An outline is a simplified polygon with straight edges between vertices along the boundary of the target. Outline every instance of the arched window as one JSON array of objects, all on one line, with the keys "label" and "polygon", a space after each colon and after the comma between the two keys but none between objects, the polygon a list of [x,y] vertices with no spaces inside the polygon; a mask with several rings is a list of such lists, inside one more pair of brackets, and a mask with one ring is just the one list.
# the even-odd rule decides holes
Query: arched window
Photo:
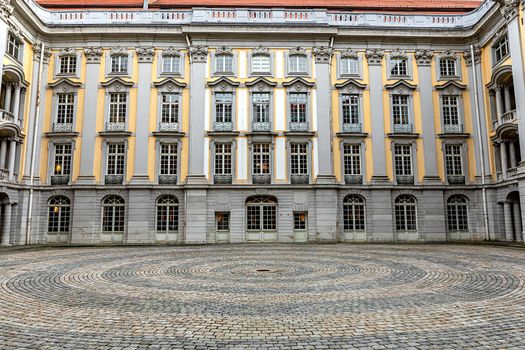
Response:
[{"label": "arched window", "polygon": [[179,205],[178,201],[176,197],[172,195],[164,195],[159,197],[156,204],[156,228],[157,232],[173,232],[178,231],[179,219]]},{"label": "arched window", "polygon": [[49,199],[48,212],[48,233],[64,233],[70,231],[71,205],[69,198],[62,196],[57,196]]},{"label": "arched window", "polygon": [[401,195],[396,198],[395,203],[395,219],[396,231],[417,231],[417,213],[416,200],[413,196],[409,195]]},{"label": "arched window", "polygon": [[102,231],[105,232],[116,233],[120,233],[124,232],[125,206],[125,202],[123,198],[119,196],[115,195],[111,195],[106,197],[103,201],[102,205],[103,209],[102,218]]},{"label": "arched window", "polygon": [[353,194],[345,196],[343,203],[343,213],[344,231],[365,231],[365,203],[364,199],[359,195]]},{"label": "arched window", "polygon": [[277,199],[271,196],[252,196],[247,199],[247,230],[254,231],[267,231],[276,230]]},{"label": "arched window", "polygon": [[468,231],[468,199],[463,195],[454,195],[449,197],[447,201],[447,225],[449,231]]}]

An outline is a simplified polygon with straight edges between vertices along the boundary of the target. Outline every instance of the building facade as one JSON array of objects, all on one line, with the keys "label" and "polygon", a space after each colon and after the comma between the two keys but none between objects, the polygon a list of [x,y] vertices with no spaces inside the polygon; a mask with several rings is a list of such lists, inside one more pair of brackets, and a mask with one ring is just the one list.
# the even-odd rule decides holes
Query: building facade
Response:
[{"label": "building facade", "polygon": [[525,138],[519,138],[519,129],[525,129],[525,51],[522,1],[422,1],[408,9],[390,1],[364,5],[358,1],[310,1],[301,6],[252,7],[254,2],[230,2],[161,0],[93,2],[92,7],[59,0],[0,0],[0,111],[1,245],[41,244],[278,242],[503,240],[523,242],[523,210],[525,206],[525,169],[520,155],[525,154]]}]

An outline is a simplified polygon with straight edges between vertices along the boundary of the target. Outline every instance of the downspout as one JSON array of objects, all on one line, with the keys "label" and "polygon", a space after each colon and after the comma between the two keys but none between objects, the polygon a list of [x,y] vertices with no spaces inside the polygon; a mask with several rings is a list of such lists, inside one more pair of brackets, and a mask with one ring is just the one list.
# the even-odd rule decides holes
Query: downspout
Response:
[{"label": "downspout", "polygon": [[477,123],[478,145],[480,156],[481,178],[482,192],[483,212],[484,224],[486,235],[486,239],[490,242],[490,237],[488,215],[488,207],[486,191],[485,182],[485,164],[484,151],[482,139],[481,122],[479,106],[480,100],[479,101],[477,74],[475,64],[475,57],[474,46],[470,44],[470,51],[472,63],[473,73],[473,79],[475,102],[475,110]]},{"label": "downspout", "polygon": [[40,102],[42,74],[43,65],[44,57],[45,45],[43,42],[41,45],[41,54],[39,66],[37,85],[37,89],[36,104],[34,120],[32,147],[31,151],[30,172],[30,178],[29,199],[27,220],[26,227],[26,235],[25,240],[27,245],[31,244],[31,236],[33,208],[34,184],[34,175],[36,147],[37,138],[39,131],[39,124]]},{"label": "downspout", "polygon": [[[332,83],[332,69],[331,63],[332,57],[331,53],[332,53],[335,37],[331,36],[329,40],[328,48],[330,53],[329,64],[329,87],[330,85],[329,110],[330,112],[329,115],[331,129],[333,127],[332,108],[332,93],[334,89]],[[334,159],[334,144],[333,140],[332,129],[330,131],[330,146],[331,152],[330,152],[332,167],[332,174],[335,178]],[[339,224],[339,220],[336,220],[336,224],[335,241],[337,242],[341,242],[341,236]],[[339,201],[339,194],[337,197],[337,201]]]},{"label": "downspout", "polygon": [[146,10],[148,9],[148,0],[144,0],[143,3],[143,9]]}]

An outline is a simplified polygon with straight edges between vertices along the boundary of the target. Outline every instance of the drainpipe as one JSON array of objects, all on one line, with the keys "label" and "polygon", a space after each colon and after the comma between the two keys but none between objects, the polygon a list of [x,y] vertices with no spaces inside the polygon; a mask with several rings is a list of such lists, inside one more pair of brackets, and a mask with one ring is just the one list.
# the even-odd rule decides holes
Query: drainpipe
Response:
[{"label": "drainpipe", "polygon": [[143,3],[143,9],[147,10],[148,8],[148,0],[144,0]]},{"label": "drainpipe", "polygon": [[36,157],[36,146],[37,138],[39,131],[39,112],[40,112],[42,71],[44,58],[45,45],[43,42],[41,45],[41,53],[38,76],[37,85],[36,107],[35,110],[32,146],[31,152],[30,173],[30,179],[29,200],[27,220],[26,227],[26,235],[25,240],[27,245],[31,244],[31,236],[33,208],[34,184],[34,172]]},{"label": "drainpipe", "polygon": [[477,123],[478,143],[480,158],[481,176],[482,194],[483,210],[484,224],[486,235],[486,240],[491,241],[490,237],[488,215],[488,208],[486,191],[485,182],[485,164],[484,151],[482,139],[481,122],[479,107],[480,99],[479,101],[477,74],[475,64],[474,46],[470,45],[473,73],[473,79],[475,102],[475,110]]}]

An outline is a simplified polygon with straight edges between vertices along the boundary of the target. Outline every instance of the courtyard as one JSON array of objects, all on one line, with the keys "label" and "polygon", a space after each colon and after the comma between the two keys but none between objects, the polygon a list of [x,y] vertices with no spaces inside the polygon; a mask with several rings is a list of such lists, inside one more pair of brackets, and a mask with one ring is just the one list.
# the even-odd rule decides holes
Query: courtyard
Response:
[{"label": "courtyard", "polygon": [[51,248],[0,250],[0,344],[2,349],[329,349],[361,348],[366,349],[402,348],[407,349],[525,349],[525,249],[479,245],[384,245],[374,244],[286,245],[282,244],[256,245],[136,247]]}]

